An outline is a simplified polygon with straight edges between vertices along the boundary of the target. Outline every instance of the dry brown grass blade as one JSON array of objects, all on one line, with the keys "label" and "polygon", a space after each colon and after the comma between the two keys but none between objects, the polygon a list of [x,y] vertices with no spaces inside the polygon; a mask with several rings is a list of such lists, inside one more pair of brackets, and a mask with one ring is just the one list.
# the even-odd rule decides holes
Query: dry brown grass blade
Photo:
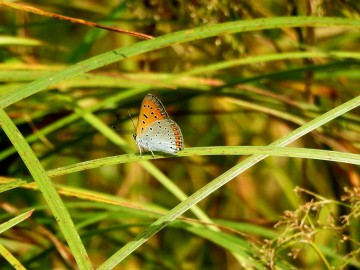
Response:
[{"label": "dry brown grass blade", "polygon": [[65,16],[50,12],[41,10],[41,9],[26,5],[6,2],[2,2],[1,1],[0,6],[5,6],[24,11],[33,13],[44,16],[50,17],[67,21],[92,27],[100,28],[119,33],[133,36],[144,39],[154,39],[154,37],[152,36],[136,32],[120,29],[114,27],[110,27],[92,22],[84,20],[71,17]]}]

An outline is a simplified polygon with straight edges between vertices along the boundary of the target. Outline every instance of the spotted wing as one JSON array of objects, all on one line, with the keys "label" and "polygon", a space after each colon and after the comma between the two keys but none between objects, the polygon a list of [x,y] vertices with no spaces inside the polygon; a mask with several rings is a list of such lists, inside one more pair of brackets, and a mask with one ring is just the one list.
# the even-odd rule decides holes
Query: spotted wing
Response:
[{"label": "spotted wing", "polygon": [[146,95],[142,102],[140,110],[138,122],[136,132],[136,136],[141,136],[146,129],[153,123],[156,121],[165,119],[169,119],[169,117],[165,109],[165,108],[161,102],[158,98],[151,94],[147,94],[149,95]]},{"label": "spotted wing", "polygon": [[162,120],[156,121],[149,126],[141,135],[136,138],[137,143],[141,148],[146,149],[152,151],[159,151],[167,153],[174,154],[183,149],[183,137],[180,128],[173,120],[169,119]]}]

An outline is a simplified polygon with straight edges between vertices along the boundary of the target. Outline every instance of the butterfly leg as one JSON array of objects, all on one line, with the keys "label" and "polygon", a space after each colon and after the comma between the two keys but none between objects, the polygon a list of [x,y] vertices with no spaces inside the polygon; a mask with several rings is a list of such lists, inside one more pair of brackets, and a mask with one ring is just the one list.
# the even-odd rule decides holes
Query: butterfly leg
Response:
[{"label": "butterfly leg", "polygon": [[155,158],[155,156],[152,150],[150,150],[152,154],[153,158]]}]

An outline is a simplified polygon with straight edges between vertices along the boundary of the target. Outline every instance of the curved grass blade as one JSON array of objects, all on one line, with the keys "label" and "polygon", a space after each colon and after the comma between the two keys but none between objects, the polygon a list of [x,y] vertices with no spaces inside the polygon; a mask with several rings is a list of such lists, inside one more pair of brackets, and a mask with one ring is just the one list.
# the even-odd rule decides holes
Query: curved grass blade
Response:
[{"label": "curved grass blade", "polygon": [[3,109],[0,109],[0,124],[8,137],[14,146],[27,167],[38,186],[46,202],[53,214],[69,246],[80,269],[92,269],[92,266],[87,255],[86,251],[76,230],[73,222],[62,200],[40,162],[33,151],[17,128]]},{"label": "curved grass blade", "polygon": [[[150,238],[174,220],[200,201],[233,179],[246,170],[267,157],[269,156],[265,154],[261,155],[254,155],[241,162],[215,179],[205,186],[193,194],[186,200],[182,202],[152,224],[144,231],[137,236],[134,240],[129,242],[100,266],[97,270],[111,269],[114,267]],[[360,104],[360,96],[359,96],[310,121],[292,132],[271,144],[271,146],[278,146],[283,147],[321,126],[341,115],[359,106]]]},{"label": "curved grass blade", "polygon": [[250,20],[244,20],[232,22],[228,22],[214,25],[207,25],[192,29],[183,30],[157,38],[140,42],[127,47],[114,50],[88,59],[68,67],[61,71],[49,76],[42,78],[31,83],[26,86],[4,95],[0,101],[0,108],[4,108],[16,102],[36,93],[44,90],[50,86],[62,81],[109,64],[131,57],[177,44],[188,42],[195,40],[221,35],[244,32],[289,27],[323,27],[327,26],[360,28],[360,21],[353,19],[325,17],[276,17],[272,18],[265,18]]}]

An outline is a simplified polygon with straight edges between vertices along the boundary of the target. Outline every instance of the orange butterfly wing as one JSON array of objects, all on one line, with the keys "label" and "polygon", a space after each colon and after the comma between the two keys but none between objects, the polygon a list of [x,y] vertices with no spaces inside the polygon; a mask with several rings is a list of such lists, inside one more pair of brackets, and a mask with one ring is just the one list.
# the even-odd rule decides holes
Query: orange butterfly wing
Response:
[{"label": "orange butterfly wing", "polygon": [[165,108],[161,102],[158,98],[151,94],[147,94],[143,100],[141,106],[139,116],[136,133],[136,136],[141,136],[141,135],[147,128],[149,126],[154,122],[158,120],[169,119],[169,117],[165,109]]}]

